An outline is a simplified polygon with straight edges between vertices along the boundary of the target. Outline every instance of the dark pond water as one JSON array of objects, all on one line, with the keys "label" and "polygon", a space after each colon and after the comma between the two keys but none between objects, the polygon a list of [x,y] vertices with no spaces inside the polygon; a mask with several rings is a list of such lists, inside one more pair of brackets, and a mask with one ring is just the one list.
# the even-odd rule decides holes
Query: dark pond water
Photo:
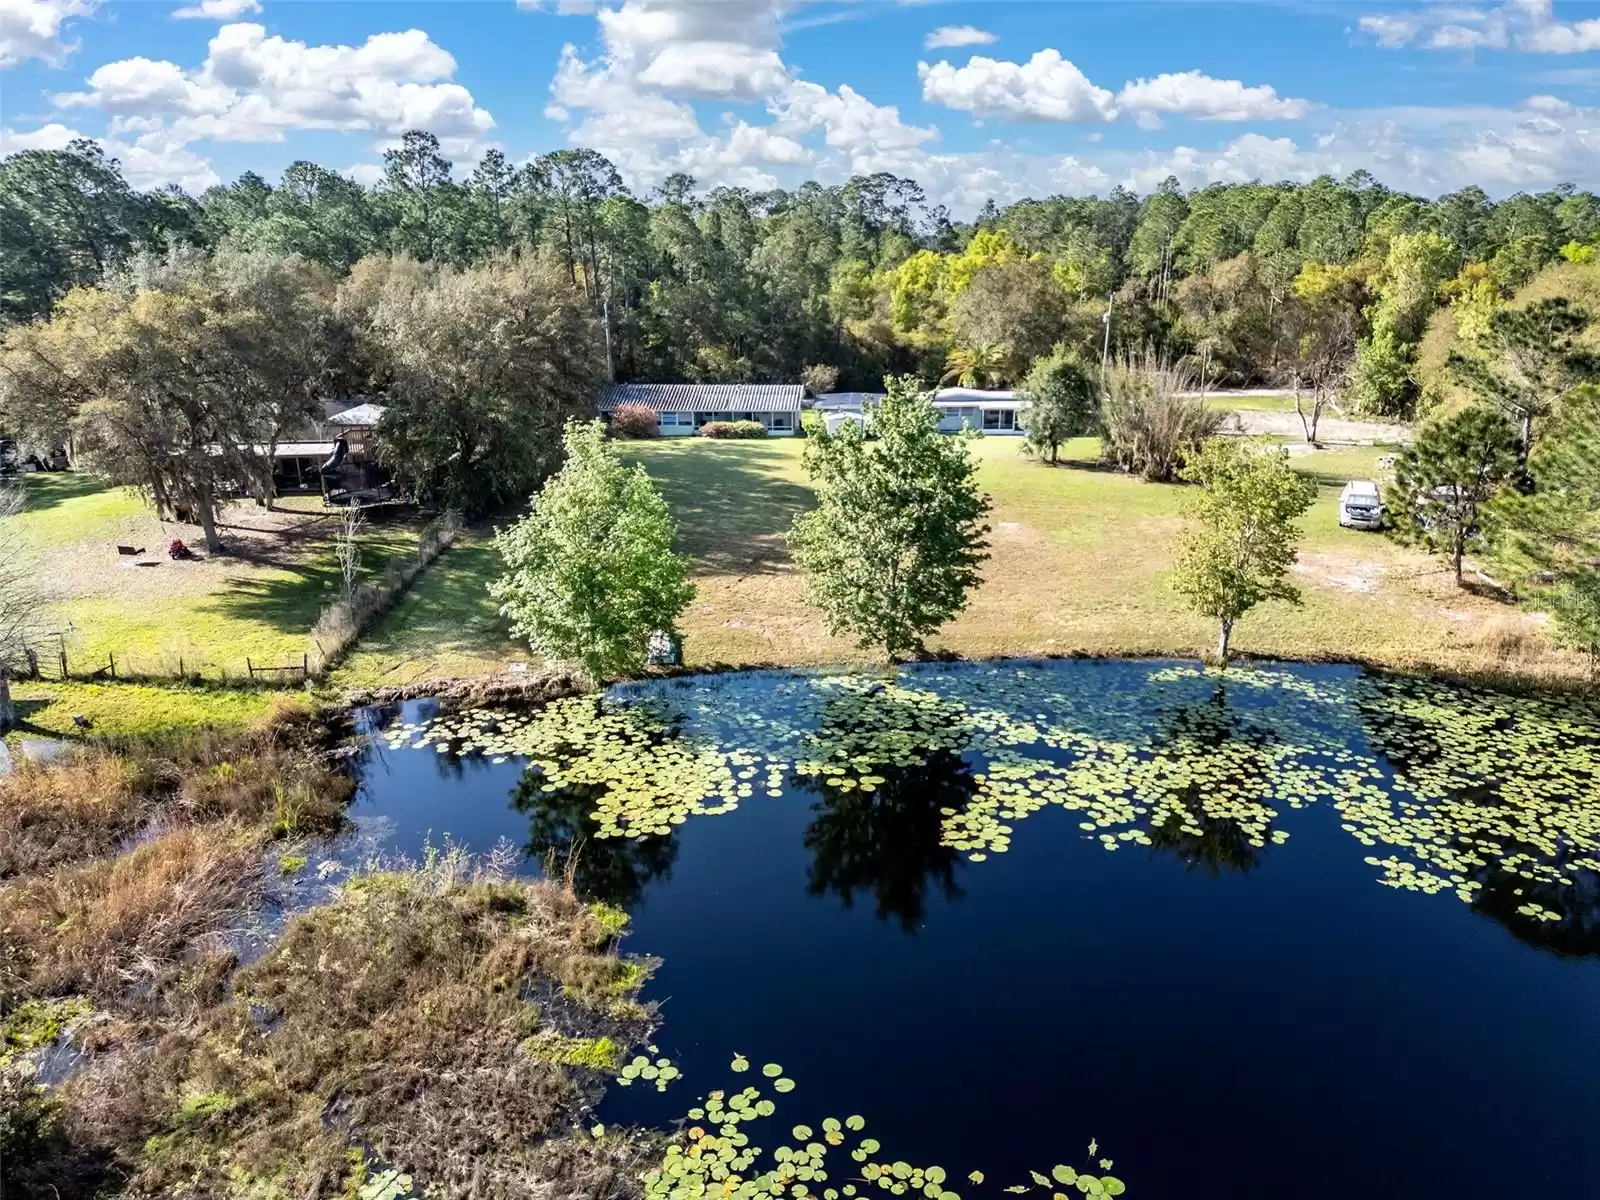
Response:
[{"label": "dark pond water", "polygon": [[[1136,1198],[1596,1196],[1600,1186],[1600,708],[1374,677],[1352,669],[1288,667],[1207,677],[1179,663],[1050,663],[912,667],[888,683],[874,676],[750,673],[626,688],[533,714],[436,714],[425,704],[377,715],[356,815],[386,818],[397,846],[414,853],[449,836],[482,851],[509,837],[536,864],[577,845],[579,886],[633,914],[628,949],[664,960],[645,995],[663,1006],[658,1046],[684,1074],[670,1089],[612,1088],[602,1119],[669,1123],[712,1088],[739,1089],[774,1061],[797,1086],[777,1099],[779,1127],[860,1113],[888,1159],[943,1166],[968,1199],[1061,1163],[1089,1167],[1089,1141]],[[729,1074],[736,1051],[756,1064],[747,1075]]]}]

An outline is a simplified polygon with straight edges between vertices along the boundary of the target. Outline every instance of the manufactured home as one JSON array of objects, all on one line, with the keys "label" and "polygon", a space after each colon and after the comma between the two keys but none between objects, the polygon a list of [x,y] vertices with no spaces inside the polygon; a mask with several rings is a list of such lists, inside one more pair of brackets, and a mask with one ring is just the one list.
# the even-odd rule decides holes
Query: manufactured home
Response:
[{"label": "manufactured home", "polygon": [[941,415],[940,429],[944,432],[958,432],[966,428],[999,435],[1022,434],[1026,429],[1019,416],[1026,403],[1016,391],[985,390],[957,387],[939,389],[932,402]]},{"label": "manufactured home", "polygon": [[703,426],[713,422],[756,421],[764,425],[772,436],[792,436],[799,430],[805,393],[804,385],[738,384],[615,384],[604,389],[598,409],[605,420],[620,407],[642,407],[656,412],[662,436],[691,436]]}]

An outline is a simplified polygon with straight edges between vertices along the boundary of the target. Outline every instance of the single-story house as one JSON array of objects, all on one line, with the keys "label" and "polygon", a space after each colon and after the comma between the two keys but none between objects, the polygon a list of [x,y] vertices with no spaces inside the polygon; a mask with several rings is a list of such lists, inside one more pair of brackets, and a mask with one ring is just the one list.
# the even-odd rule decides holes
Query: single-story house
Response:
[{"label": "single-story house", "polygon": [[[271,457],[274,494],[280,495],[321,491],[320,469],[337,448],[334,441],[285,440],[272,445],[260,443],[249,446],[251,453],[262,458]],[[238,486],[242,493],[250,489],[241,481]],[[221,453],[215,446],[212,451]]]},{"label": "single-story house", "polygon": [[615,384],[605,388],[598,407],[602,418],[607,420],[616,409],[626,406],[645,407],[657,413],[662,436],[690,436],[710,422],[759,421],[774,436],[792,436],[798,431],[805,394],[804,385],[734,384]]},{"label": "single-story house", "polygon": [[1027,405],[1015,391],[984,390],[958,387],[941,388],[936,394],[933,403],[941,414],[940,430],[944,432],[958,432],[965,428],[980,430],[987,434],[1019,434],[1026,431],[1018,418],[1018,412]]}]

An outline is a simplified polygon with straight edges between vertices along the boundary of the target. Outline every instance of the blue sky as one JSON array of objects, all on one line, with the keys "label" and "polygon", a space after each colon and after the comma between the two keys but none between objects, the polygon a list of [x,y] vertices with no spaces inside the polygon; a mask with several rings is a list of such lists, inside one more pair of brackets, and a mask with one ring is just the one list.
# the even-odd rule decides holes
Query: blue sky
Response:
[{"label": "blue sky", "polygon": [[1170,173],[1192,186],[1215,180],[1299,179],[1366,168],[1390,185],[1430,194],[1477,182],[1495,195],[1567,181],[1600,188],[1600,0],[1517,0],[1488,4],[1155,2],[1151,0],[470,0],[383,3],[340,0],[0,0],[0,135],[6,151],[56,146],[77,135],[101,138],[140,187],[173,181],[195,191],[251,168],[271,178],[303,156],[371,181],[385,147],[409,126],[433,130],[463,169],[492,145],[517,161],[562,145],[589,145],[609,155],[640,190],[681,169],[702,182],[767,187],[883,169],[913,176],[958,213],[1031,194],[1102,192],[1119,183],[1145,192]]}]

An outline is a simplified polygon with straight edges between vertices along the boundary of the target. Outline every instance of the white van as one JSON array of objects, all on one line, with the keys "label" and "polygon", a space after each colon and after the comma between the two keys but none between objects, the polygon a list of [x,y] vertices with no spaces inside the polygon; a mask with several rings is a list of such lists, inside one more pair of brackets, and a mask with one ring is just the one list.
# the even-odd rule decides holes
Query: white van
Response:
[{"label": "white van", "polygon": [[1369,480],[1351,480],[1344,486],[1339,503],[1339,524],[1344,527],[1367,530],[1381,529],[1383,522],[1383,508],[1377,483]]}]

